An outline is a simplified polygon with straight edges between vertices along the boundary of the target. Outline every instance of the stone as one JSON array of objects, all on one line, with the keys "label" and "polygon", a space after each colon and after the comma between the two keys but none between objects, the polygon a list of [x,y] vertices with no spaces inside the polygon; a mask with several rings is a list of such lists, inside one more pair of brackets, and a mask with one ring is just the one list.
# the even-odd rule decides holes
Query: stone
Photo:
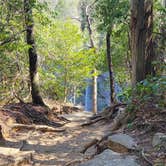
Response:
[{"label": "stone", "polygon": [[136,156],[124,155],[122,155],[118,153],[114,152],[111,150],[108,149],[106,150],[100,154],[96,156],[92,159],[86,162],[79,165],[80,166],[139,166],[139,165],[136,161]]},{"label": "stone", "polygon": [[158,146],[164,146],[166,149],[166,134],[162,133],[156,133],[153,137],[152,141],[152,145],[153,147]]},{"label": "stone", "polygon": [[118,134],[115,134],[108,137],[108,141],[109,139],[110,141],[115,143],[120,144],[128,149],[138,149],[138,145],[137,144],[132,137],[126,134],[120,134],[122,133]]}]

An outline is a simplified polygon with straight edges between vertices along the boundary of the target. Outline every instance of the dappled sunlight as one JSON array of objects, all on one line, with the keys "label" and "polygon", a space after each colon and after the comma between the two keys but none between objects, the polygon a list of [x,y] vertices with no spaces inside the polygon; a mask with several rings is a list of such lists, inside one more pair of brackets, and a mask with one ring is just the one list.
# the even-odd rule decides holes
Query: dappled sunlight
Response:
[{"label": "dappled sunlight", "polygon": [[[26,133],[22,131],[16,139],[15,141],[10,141],[6,140],[3,145],[0,149],[1,150],[2,150],[4,155],[14,155],[18,157],[20,156],[20,154],[32,153],[34,158],[35,163],[46,164],[50,164],[49,163],[53,165],[57,163],[58,164],[63,165],[63,164],[75,159],[84,159],[84,155],[80,153],[84,146],[86,144],[95,138],[100,138],[105,134],[108,129],[106,126],[102,126],[100,125],[92,127],[84,128],[80,127],[79,118],[83,118],[82,121],[86,116],[86,113],[84,113],[85,116],[81,117],[83,113],[81,112],[76,114],[74,113],[69,115],[74,117],[74,121],[65,125],[66,129],[67,130],[62,133],[45,133],[34,131],[24,140]],[[21,141],[17,142],[18,138]],[[21,137],[21,133],[22,135],[22,140]],[[14,138],[11,139],[14,140]]]},{"label": "dappled sunlight", "polygon": [[165,62],[166,46],[166,0],[40,0],[0,0],[0,166],[126,166],[163,166],[166,162],[165,158],[166,140],[166,91]]}]

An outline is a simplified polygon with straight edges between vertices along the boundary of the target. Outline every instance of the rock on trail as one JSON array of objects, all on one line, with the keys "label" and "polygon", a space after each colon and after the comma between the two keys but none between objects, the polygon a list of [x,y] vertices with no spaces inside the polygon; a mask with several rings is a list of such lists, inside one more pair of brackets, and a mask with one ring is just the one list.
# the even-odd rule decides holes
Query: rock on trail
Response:
[{"label": "rock on trail", "polygon": [[134,156],[126,155],[122,155],[119,153],[114,152],[111,150],[108,149],[106,150],[100,154],[96,156],[95,157],[95,158],[84,163],[79,165],[80,166],[139,166],[136,161],[136,157]]}]

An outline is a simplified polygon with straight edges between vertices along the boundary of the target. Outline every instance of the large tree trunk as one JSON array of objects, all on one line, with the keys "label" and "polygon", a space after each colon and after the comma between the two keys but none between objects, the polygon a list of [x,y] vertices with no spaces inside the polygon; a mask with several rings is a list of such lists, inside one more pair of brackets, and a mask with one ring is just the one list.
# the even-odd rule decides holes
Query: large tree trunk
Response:
[{"label": "large tree trunk", "polygon": [[145,75],[155,75],[154,68],[152,63],[155,57],[154,45],[153,36],[153,0],[148,0],[147,2],[146,0],[145,7],[145,25],[147,30],[146,35],[146,40],[145,59],[146,63],[145,66]]},{"label": "large tree trunk", "polygon": [[152,0],[131,0],[131,43],[132,63],[132,82],[133,86],[135,86],[137,82],[141,81],[141,80],[145,79],[147,74],[152,74],[152,70],[153,50],[152,32],[153,24],[153,14],[152,10],[153,8],[153,4]]},{"label": "large tree trunk", "polygon": [[110,45],[111,47],[110,36],[111,38],[111,33],[109,32],[107,32],[106,37],[106,42],[107,56],[108,66],[110,81],[110,102],[112,105],[115,101],[114,86],[113,72],[112,65],[111,50]]},{"label": "large tree trunk", "polygon": [[35,45],[35,42],[33,33],[34,23],[32,14],[32,10],[33,0],[24,0],[24,7],[25,19],[26,33],[26,37],[27,43],[30,47],[28,51],[29,55],[29,68],[30,76],[31,90],[32,100],[34,104],[43,105],[45,105],[43,101],[41,95],[40,97],[38,82],[37,65],[38,65],[37,60],[38,57],[37,56]]},{"label": "large tree trunk", "polygon": [[[162,47],[158,50],[160,50],[159,53],[158,60],[164,62],[166,61],[166,55],[165,57],[166,53],[166,22],[164,16],[165,18],[165,14],[162,10],[160,13],[161,18],[160,19],[160,32],[162,36],[160,37],[159,42],[159,47]],[[162,0],[162,7],[165,8],[166,11],[166,0]],[[166,72],[163,67],[163,69],[159,68],[162,70],[160,71],[163,76],[164,74],[165,76]],[[164,63],[159,63],[164,65],[166,64]]]}]

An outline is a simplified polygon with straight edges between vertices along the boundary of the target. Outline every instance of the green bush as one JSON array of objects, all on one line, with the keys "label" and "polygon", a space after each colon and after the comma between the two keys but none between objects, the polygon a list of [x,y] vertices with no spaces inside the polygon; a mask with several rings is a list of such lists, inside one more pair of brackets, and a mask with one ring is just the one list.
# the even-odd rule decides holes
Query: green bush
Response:
[{"label": "green bush", "polygon": [[161,108],[165,107],[165,97],[166,81],[166,77],[164,76],[160,76],[162,77],[149,77],[146,79],[138,83],[137,84],[135,88],[129,87],[124,90],[119,96],[122,98],[123,102],[126,102],[128,105],[128,109],[131,110],[135,109],[139,109],[139,107],[147,103],[151,102],[151,103],[156,105],[156,107],[160,107]]}]

